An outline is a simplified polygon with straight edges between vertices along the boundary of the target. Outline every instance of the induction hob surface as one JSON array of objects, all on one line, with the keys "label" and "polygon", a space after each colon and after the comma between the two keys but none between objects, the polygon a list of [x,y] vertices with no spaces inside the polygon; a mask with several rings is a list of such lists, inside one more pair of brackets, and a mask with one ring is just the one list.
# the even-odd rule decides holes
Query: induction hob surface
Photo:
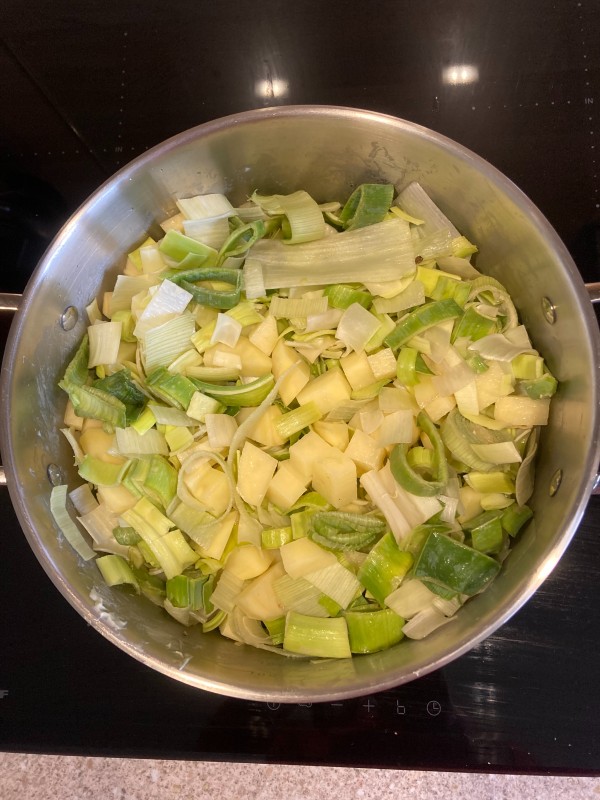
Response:
[{"label": "induction hob surface", "polygon": [[[390,113],[430,127],[473,149],[508,175],[533,199],[564,239],[585,280],[598,280],[600,203],[596,159],[600,138],[596,112],[600,74],[600,8],[592,2],[504,2],[412,3],[382,0],[378,4],[330,2],[180,2],[170,11],[154,0],[116,4],[82,0],[74,18],[71,3],[31,0],[24,14],[22,4],[4,4],[0,61],[0,96],[5,113],[0,134],[0,235],[3,251],[0,291],[19,292],[60,224],[102,181],[137,154],[176,132],[216,117],[259,106],[295,103],[348,105]],[[0,749],[33,752],[464,770],[600,774],[600,611],[599,500],[593,497],[576,536],[556,570],[524,608],[496,634],[444,669],[393,691],[335,703],[280,705],[227,699],[178,684],[132,660],[88,627],[51,585],[26,543],[5,490],[0,493],[0,556]]]}]

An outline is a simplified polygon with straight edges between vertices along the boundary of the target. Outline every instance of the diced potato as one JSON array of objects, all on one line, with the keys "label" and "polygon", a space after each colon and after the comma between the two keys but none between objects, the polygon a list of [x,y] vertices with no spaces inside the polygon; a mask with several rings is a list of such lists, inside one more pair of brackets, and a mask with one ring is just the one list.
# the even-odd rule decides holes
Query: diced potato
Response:
[{"label": "diced potato", "polygon": [[117,514],[121,514],[133,507],[137,502],[139,498],[135,496],[123,485],[118,485],[111,487],[98,487],[97,493],[98,501],[107,505],[110,510]]},{"label": "diced potato", "polygon": [[272,564],[266,572],[252,580],[237,597],[236,604],[247,617],[258,620],[272,620],[285,615],[285,609],[281,604],[273,587],[274,582],[285,574],[284,566],[280,562]]},{"label": "diced potato", "polygon": [[435,398],[430,402],[426,404],[425,409],[426,412],[434,422],[438,421],[456,406],[456,401],[454,395],[447,396],[442,396]]},{"label": "diced potato", "polygon": [[[266,447],[278,446],[282,445],[285,441],[278,432],[275,426],[275,422],[281,417],[283,412],[278,406],[272,404],[264,413],[259,420],[251,429],[247,437]],[[255,408],[242,408],[236,416],[239,426],[251,413],[255,412]]]},{"label": "diced potato", "polygon": [[243,580],[247,580],[255,578],[265,572],[271,564],[272,560],[268,551],[259,548],[251,544],[235,547],[226,559],[225,566],[228,572]]},{"label": "diced potato", "polygon": [[306,476],[299,473],[295,468],[291,461],[285,461],[280,464],[278,471],[275,474],[270,483],[267,493],[267,499],[284,512],[291,508],[294,504],[304,492],[309,482]]},{"label": "diced potato", "polygon": [[337,458],[326,458],[316,464],[312,484],[314,489],[318,492],[332,505],[336,508],[341,508],[357,500],[357,472],[355,463],[344,455]]},{"label": "diced potato", "polygon": [[432,381],[431,376],[421,376],[418,384],[414,385],[414,396],[419,408],[423,408],[433,401],[438,395],[438,393]]},{"label": "diced potato", "polygon": [[462,505],[463,511],[458,517],[459,524],[462,524],[476,516],[482,511],[481,500],[483,496],[482,494],[476,491],[466,484],[459,489],[459,494],[460,504]]},{"label": "diced potato", "polygon": [[499,421],[504,422],[513,426],[531,427],[539,425],[546,425],[548,421],[550,405],[550,399],[535,399],[524,396],[514,396],[502,397],[497,399],[495,405],[494,418]]},{"label": "diced potato", "polygon": [[391,379],[396,377],[397,365],[397,361],[393,351],[389,348],[385,348],[366,358],[376,381],[387,378]]},{"label": "diced potato", "polygon": [[311,431],[300,439],[293,445],[289,448],[290,460],[298,473],[306,476],[309,482],[313,477],[314,463],[324,458],[334,458],[340,453],[315,432]]},{"label": "diced potato", "polygon": [[279,393],[285,405],[289,405],[310,380],[310,367],[295,350],[286,346],[283,340],[279,340],[272,352],[272,369],[274,377],[278,379],[287,370],[295,364],[295,369],[291,369],[282,382],[279,389]]},{"label": "diced potato", "polygon": [[324,415],[339,405],[351,398],[351,388],[341,369],[333,368],[317,377],[304,387],[297,397],[299,404],[303,405],[313,401]]},{"label": "diced potato", "polygon": [[87,427],[81,434],[79,438],[79,444],[84,453],[90,455],[108,463],[117,464],[123,464],[127,460],[123,457],[109,454],[109,450],[116,450],[116,439],[115,435],[106,433],[101,427],[97,428]]},{"label": "diced potato", "polygon": [[[476,375],[475,380],[477,391],[479,405],[479,409],[482,410],[493,403],[500,397],[510,394],[513,390],[513,380],[512,371],[506,372],[498,362],[490,361],[488,369],[484,372]],[[510,370],[510,363],[507,368]]]},{"label": "diced potato", "polygon": [[326,550],[307,537],[303,537],[280,547],[280,553],[285,571],[294,579],[300,578],[305,575],[330,566],[338,562],[334,554],[330,551]]},{"label": "diced potato", "polygon": [[[377,379],[373,372],[369,363],[369,358],[364,351],[356,351],[340,359],[340,365],[344,372],[345,376],[353,390],[359,390],[375,382]],[[395,360],[394,362],[394,376],[395,374]]]},{"label": "diced potato", "polygon": [[85,421],[83,417],[79,417],[75,412],[72,404],[70,400],[68,400],[67,403],[64,416],[64,424],[68,427],[72,428],[76,430],[81,431],[83,427],[84,421]]},{"label": "diced potato", "polygon": [[201,469],[207,462],[201,462],[198,466],[199,468],[186,474],[184,480],[189,491],[213,516],[218,517],[226,510],[230,497],[229,483],[225,474],[216,468]]},{"label": "diced potato", "polygon": [[349,441],[349,429],[347,424],[343,422],[338,422],[318,421],[311,426],[317,434],[329,444],[343,452],[347,446]]},{"label": "diced potato", "polygon": [[85,433],[86,430],[99,428],[102,429],[104,424],[101,420],[90,418],[84,418],[82,429]]},{"label": "diced potato", "polygon": [[361,430],[356,430],[353,435],[345,451],[345,455],[353,460],[357,468],[359,474],[372,470],[377,470],[382,467],[385,456],[385,452],[384,448],[379,446],[375,440]]},{"label": "diced potato", "polygon": [[379,406],[383,413],[390,413],[400,410],[410,410],[417,414],[419,409],[413,397],[405,388],[389,387],[383,387],[380,391],[378,398]]},{"label": "diced potato", "polygon": [[204,354],[204,363],[208,366],[213,366],[217,365],[215,359],[219,353],[229,356],[235,356],[239,357],[241,364],[241,375],[247,377],[259,377],[272,373],[272,365],[271,358],[254,345],[245,336],[241,336],[234,348],[224,344],[218,344],[207,349]]},{"label": "diced potato", "polygon": [[197,548],[203,556],[217,560],[221,559],[229,541],[234,525],[238,517],[237,511],[232,511],[226,515],[220,523],[211,528],[212,539],[208,547],[203,547]]},{"label": "diced potato", "polygon": [[277,343],[279,336],[276,319],[269,315],[260,323],[256,326],[248,338],[250,342],[268,356],[272,354],[274,348]]},{"label": "diced potato", "polygon": [[238,470],[237,490],[244,501],[254,506],[259,506],[263,500],[278,464],[277,460],[250,442],[246,440],[239,459]]}]

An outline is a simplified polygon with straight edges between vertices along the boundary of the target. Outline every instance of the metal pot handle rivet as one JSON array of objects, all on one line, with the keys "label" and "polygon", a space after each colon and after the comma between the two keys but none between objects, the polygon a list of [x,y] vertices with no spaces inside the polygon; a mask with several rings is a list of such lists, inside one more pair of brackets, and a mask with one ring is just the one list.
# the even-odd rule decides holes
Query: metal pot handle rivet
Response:
[{"label": "metal pot handle rivet", "polygon": [[72,330],[75,326],[78,320],[79,316],[77,309],[73,306],[68,306],[63,312],[59,318],[59,322],[64,331],[68,331]]},{"label": "metal pot handle rivet", "polygon": [[541,301],[542,309],[544,316],[546,320],[549,324],[554,324],[556,321],[556,307],[549,298],[544,296]]}]

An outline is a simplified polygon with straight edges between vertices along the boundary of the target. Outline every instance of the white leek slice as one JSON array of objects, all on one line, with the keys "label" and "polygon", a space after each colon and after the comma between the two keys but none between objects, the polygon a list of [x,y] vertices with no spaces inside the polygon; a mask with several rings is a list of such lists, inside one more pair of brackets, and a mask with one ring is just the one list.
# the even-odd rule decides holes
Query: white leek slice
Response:
[{"label": "white leek slice", "polygon": [[94,300],[86,307],[86,311],[90,324],[94,324],[100,321],[103,321],[103,317],[102,313],[99,308],[98,303],[95,297]]},{"label": "white leek slice", "polygon": [[270,307],[270,314],[276,318],[306,318],[310,316],[325,314],[328,308],[328,301],[327,297],[317,297],[292,299],[273,296]]},{"label": "white leek slice", "polygon": [[208,437],[209,447],[217,449],[229,446],[238,427],[237,423],[234,417],[226,414],[215,414],[207,413],[204,420]]},{"label": "white leek slice", "polygon": [[419,183],[413,182],[406,187],[396,198],[395,204],[411,215],[423,221],[422,225],[416,226],[411,229],[416,253],[426,257],[430,250],[434,253],[442,248],[445,242],[449,245],[453,238],[459,237],[460,233],[429,196]]},{"label": "white leek slice", "polygon": [[363,351],[367,343],[379,328],[381,323],[378,319],[361,305],[357,303],[353,303],[345,311],[339,322],[337,329],[336,337],[346,345],[356,351]]},{"label": "white leek slice", "polygon": [[[393,280],[414,270],[414,256],[407,223],[400,219],[385,221],[351,231],[345,231],[335,236],[329,236],[316,242],[308,242],[290,247],[275,239],[261,239],[253,247],[251,261],[261,264],[265,289],[288,288],[299,284],[320,285],[362,281],[366,274],[374,281]],[[244,271],[248,268],[248,258]]]},{"label": "white leek slice", "polygon": [[90,485],[88,483],[84,483],[69,493],[69,498],[79,515],[83,515],[97,507],[98,503],[92,492]]},{"label": "white leek slice", "polygon": [[244,288],[247,299],[255,299],[266,296],[266,289],[262,263],[260,260],[249,256],[245,261],[243,270]]},{"label": "white leek slice", "polygon": [[95,545],[96,550],[123,556],[125,558],[129,558],[129,547],[119,544],[114,537],[113,532],[118,525],[118,515],[114,513],[104,504],[100,504],[87,513],[78,517],[78,520],[90,535]]},{"label": "white leek slice", "polygon": [[283,574],[274,582],[274,589],[277,597],[286,612],[291,610],[305,615],[324,618],[329,615],[319,600],[322,595],[321,590],[303,578],[292,579],[288,574]]},{"label": "white leek slice", "polygon": [[493,464],[497,464],[520,463],[523,459],[512,441],[487,444],[471,444],[472,450],[483,460]]},{"label": "white leek slice", "polygon": [[172,362],[189,349],[191,337],[195,331],[195,321],[192,314],[184,313],[168,321],[147,330],[143,338],[144,342],[146,372],[149,373],[156,368],[162,366],[170,366]]},{"label": "white leek slice", "polygon": [[150,301],[141,313],[133,333],[137,338],[141,338],[149,329],[165,321],[173,316],[182,314],[193,298],[192,294],[171,281],[165,279],[154,293]]},{"label": "white leek slice", "polygon": [[373,503],[378,507],[383,514],[397,542],[401,542],[411,531],[412,527],[385,487],[378,472],[373,470],[362,475],[359,480]]},{"label": "white leek slice", "polygon": [[167,265],[161,253],[155,244],[138,248],[141,262],[142,274],[153,274],[161,272],[165,269]]},{"label": "white leek slice", "polygon": [[185,218],[192,220],[235,216],[236,212],[234,208],[224,194],[206,194],[184,199],[176,200],[177,206]]},{"label": "white leek slice", "polygon": [[294,245],[304,242],[309,242],[321,239],[325,236],[326,225],[321,210],[313,198],[305,190],[300,190],[288,195],[277,195],[282,211],[286,215],[291,231],[291,238],[282,240],[287,244]]},{"label": "white leek slice", "polygon": [[527,343],[514,344],[503,334],[497,333],[485,336],[470,344],[468,348],[469,351],[477,352],[481,357],[487,360],[491,360],[509,362],[515,357],[524,353],[537,355],[536,351],[531,348],[531,344],[527,340]]},{"label": "white leek slice", "polygon": [[414,279],[405,289],[398,294],[389,298],[380,297],[376,297],[373,303],[375,309],[379,314],[388,313],[396,313],[425,303],[425,288],[422,282]]},{"label": "white leek slice", "polygon": [[403,443],[409,444],[413,441],[413,437],[415,428],[413,413],[409,410],[405,409],[401,409],[385,416],[378,432],[377,438],[379,445],[383,447],[394,444]]},{"label": "white leek slice", "polygon": [[528,501],[533,493],[535,472],[535,459],[538,447],[539,433],[539,428],[534,428],[531,433],[528,439],[523,460],[517,474],[515,482],[515,494],[516,500],[519,505],[525,505]]},{"label": "white leek slice", "polygon": [[86,561],[95,558],[96,554],[86,541],[71,517],[66,507],[67,489],[67,484],[57,486],[53,487],[50,496],[50,507],[51,513],[55,521],[65,538],[82,559]]},{"label": "white leek slice", "polygon": [[305,333],[329,330],[336,328],[343,314],[343,309],[331,308],[322,313],[307,315]]},{"label": "white leek slice", "polygon": [[211,596],[211,603],[216,607],[228,613],[233,611],[238,596],[241,592],[247,582],[230,572],[224,570],[221,575],[215,588]]},{"label": "white leek slice", "polygon": [[454,617],[447,617],[433,606],[420,612],[404,625],[403,632],[408,638],[420,640],[424,638],[440,627],[456,618]]},{"label": "white leek slice", "polygon": [[447,358],[441,362],[440,366],[442,371],[437,375],[432,378],[432,385],[439,395],[445,396],[453,394],[463,389],[468,385],[474,382],[475,374],[468,364],[461,359],[451,361],[451,364]]},{"label": "white leek slice", "polygon": [[75,460],[75,464],[79,464],[84,459],[85,455],[79,444],[79,443],[72,429],[68,428],[60,428],[61,431],[69,443],[73,451],[74,456]]},{"label": "white leek slice", "polygon": [[406,619],[410,619],[423,610],[432,606],[433,602],[438,595],[431,591],[419,579],[413,579],[402,582],[402,585],[385,598],[385,605],[391,608],[400,616]]},{"label": "white leek slice", "polygon": [[334,564],[303,575],[304,579],[319,589],[345,610],[355,597],[361,592],[362,588],[355,575],[336,560]]},{"label": "white leek slice", "polygon": [[504,334],[505,336],[513,345],[525,348],[533,349],[532,344],[527,331],[524,325],[520,325],[513,328],[506,330]]},{"label": "white leek slice", "polygon": [[237,344],[243,328],[241,323],[227,314],[219,313],[217,318],[215,327],[210,340],[211,344],[220,343],[227,345],[234,348]]},{"label": "white leek slice", "polygon": [[133,456],[157,454],[167,456],[169,455],[169,449],[162,433],[155,429],[151,429],[141,435],[132,427],[115,429],[117,449],[120,454],[129,457]]},{"label": "white leek slice", "polygon": [[[158,424],[179,427],[194,427],[198,425],[198,419],[192,418],[179,409],[168,407],[155,403],[149,403],[148,406]],[[212,402],[218,405],[218,400]]]},{"label": "white leek slice", "polygon": [[116,280],[115,286],[110,299],[110,309],[111,315],[119,311],[129,311],[131,307],[132,299],[141,292],[145,292],[151,287],[157,285],[160,281],[155,276],[147,275],[133,276],[123,275],[119,275]]},{"label": "white leek slice", "polygon": [[451,274],[456,275],[465,280],[475,279],[481,277],[481,273],[471,265],[468,259],[455,256],[447,256],[445,257],[438,257],[436,260],[440,269]]},{"label": "white leek slice", "polygon": [[120,321],[116,322],[98,322],[88,327],[89,347],[89,354],[88,367],[90,368],[105,364],[112,364],[117,361],[121,338],[122,324]]},{"label": "white leek slice", "polygon": [[216,218],[199,219],[183,220],[183,231],[185,235],[218,251],[230,234],[229,224],[227,217],[218,217]]}]

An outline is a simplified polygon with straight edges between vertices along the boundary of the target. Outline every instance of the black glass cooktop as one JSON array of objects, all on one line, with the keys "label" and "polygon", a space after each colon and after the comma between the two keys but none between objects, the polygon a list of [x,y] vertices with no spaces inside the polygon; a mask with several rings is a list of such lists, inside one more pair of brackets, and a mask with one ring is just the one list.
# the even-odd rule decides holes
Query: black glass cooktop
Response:
[{"label": "black glass cooktop", "polygon": [[[455,3],[384,1],[376,3],[249,0],[182,0],[173,7],[151,0],[115,3],[92,0],[9,2],[0,10],[0,248],[0,291],[21,292],[38,258],[62,222],[90,192],[128,160],[172,134],[215,117],[266,105],[313,103],[354,106],[393,114],[430,127],[473,149],[507,174],[531,197],[560,233],[586,281],[599,280],[600,198],[597,162],[600,145],[600,5],[588,0],[548,4],[542,0],[459,0]],[[0,491],[0,749],[32,752],[462,770],[600,774],[600,503],[594,497],[567,554],[534,598],[498,633],[450,666],[394,691],[337,703],[275,705],[226,699],[177,684],[130,659],[88,627],[56,591],[29,550],[5,490]]]}]

